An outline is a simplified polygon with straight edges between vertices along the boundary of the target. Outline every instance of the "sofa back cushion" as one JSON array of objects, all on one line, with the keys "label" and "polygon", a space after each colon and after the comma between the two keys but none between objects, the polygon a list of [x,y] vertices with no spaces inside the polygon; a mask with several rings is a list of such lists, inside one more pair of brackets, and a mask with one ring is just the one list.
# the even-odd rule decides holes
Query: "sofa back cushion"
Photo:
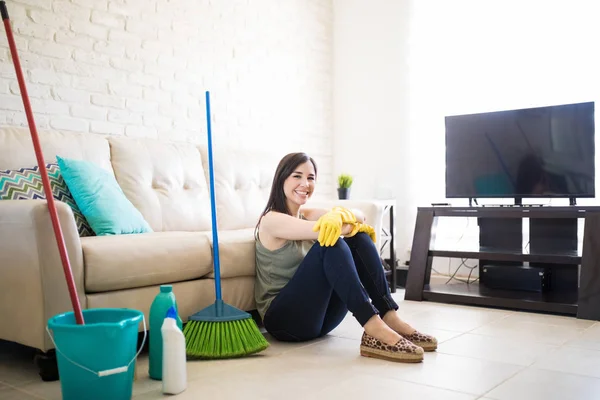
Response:
[{"label": "sofa back cushion", "polygon": [[[267,152],[252,150],[246,150],[237,147],[230,146],[217,148],[213,147],[215,187],[217,210],[217,220],[219,230],[254,228],[262,211],[266,205],[270,192],[273,176],[281,155]],[[199,146],[202,156],[202,160],[207,183],[209,181],[209,171],[207,146]]]},{"label": "sofa back cushion", "polygon": [[[113,174],[110,158],[110,148],[105,136],[86,133],[66,133],[54,131],[39,131],[38,134],[46,165],[57,163],[56,156],[81,160],[87,160],[103,168]],[[1,127],[0,132],[0,170],[12,170],[37,166],[37,161],[30,133],[28,128],[12,127]]]},{"label": "sofa back cushion", "polygon": [[116,179],[126,196],[142,214],[154,231],[201,231],[210,230],[210,200],[207,182],[204,174],[200,152],[197,147],[191,144],[167,142],[143,138],[109,137],[111,156]]}]

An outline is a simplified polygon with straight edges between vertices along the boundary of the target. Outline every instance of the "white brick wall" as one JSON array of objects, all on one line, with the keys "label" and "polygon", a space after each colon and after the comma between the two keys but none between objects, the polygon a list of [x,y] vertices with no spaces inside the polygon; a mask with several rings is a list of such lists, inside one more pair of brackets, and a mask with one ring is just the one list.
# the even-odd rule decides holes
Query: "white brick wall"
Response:
[{"label": "white brick wall", "polygon": [[[38,128],[198,142],[206,142],[205,129],[204,90],[211,91],[215,143],[240,142],[247,148],[259,148],[269,145],[275,153],[283,155],[290,151],[306,151],[315,157],[320,168],[320,194],[333,195],[334,191],[332,148],[333,123],[332,106],[332,0],[176,0],[11,0],[7,4]],[[27,126],[4,30],[0,28],[0,124]]]}]

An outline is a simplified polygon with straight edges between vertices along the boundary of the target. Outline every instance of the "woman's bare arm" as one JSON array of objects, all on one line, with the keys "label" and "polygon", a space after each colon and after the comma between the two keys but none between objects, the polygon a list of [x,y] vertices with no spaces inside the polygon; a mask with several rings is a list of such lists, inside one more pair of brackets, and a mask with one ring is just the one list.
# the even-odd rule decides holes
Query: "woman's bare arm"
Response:
[{"label": "woman's bare arm", "polygon": [[[266,233],[273,238],[287,240],[318,240],[319,232],[313,232],[315,221],[296,218],[286,214],[271,211],[264,216],[261,221],[261,231]],[[342,235],[351,233],[353,226],[345,223],[342,227]]]},{"label": "woman's bare arm", "polygon": [[261,230],[265,232],[272,237],[279,239],[290,240],[317,240],[320,232],[313,232],[314,221],[309,221],[301,219],[285,214],[271,211],[261,218]]},{"label": "woman's bare arm", "polygon": [[323,215],[330,211],[329,209],[315,208],[301,208],[300,211],[301,213],[307,220],[312,221],[316,221]]},{"label": "woman's bare arm", "polygon": [[[301,208],[301,212],[307,220],[313,221],[317,221],[321,216],[330,211],[329,209],[315,208]],[[364,214],[361,210],[357,209],[350,209],[355,215],[358,222],[365,223],[366,218],[365,218]]]},{"label": "woman's bare arm", "polygon": [[364,214],[361,210],[357,209],[351,209],[351,210],[355,215],[358,223],[366,223],[366,218]]}]

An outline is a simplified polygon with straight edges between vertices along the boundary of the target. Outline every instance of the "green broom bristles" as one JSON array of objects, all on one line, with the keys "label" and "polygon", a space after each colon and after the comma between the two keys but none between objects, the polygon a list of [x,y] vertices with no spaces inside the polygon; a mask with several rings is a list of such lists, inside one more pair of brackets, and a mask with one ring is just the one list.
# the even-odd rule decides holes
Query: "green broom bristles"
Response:
[{"label": "green broom bristles", "polygon": [[207,321],[196,321],[190,320],[186,325],[183,332],[186,340],[186,353],[189,358],[208,359],[236,358],[260,352],[266,349],[270,345],[259,330],[254,320],[250,318],[248,319],[221,322]]}]

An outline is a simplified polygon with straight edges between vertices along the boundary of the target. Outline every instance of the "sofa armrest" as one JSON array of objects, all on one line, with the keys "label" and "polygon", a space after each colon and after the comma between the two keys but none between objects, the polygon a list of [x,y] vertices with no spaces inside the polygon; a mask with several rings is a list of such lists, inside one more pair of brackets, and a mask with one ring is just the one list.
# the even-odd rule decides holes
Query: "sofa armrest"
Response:
[{"label": "sofa armrest", "polygon": [[[54,315],[72,310],[69,294],[47,204],[45,200],[2,200],[0,204],[0,313],[5,323],[0,324],[0,339],[12,341],[46,351],[54,347],[47,336],[45,329],[48,319]],[[55,202],[82,309],[87,307],[84,290],[83,255],[80,240],[72,210],[66,203]]]},{"label": "sofa armrest", "polygon": [[378,249],[380,249],[382,243],[381,238],[381,234],[383,226],[383,221],[386,205],[390,204],[390,201],[374,200],[337,200],[339,199],[321,200],[311,199],[306,205],[306,207],[313,208],[331,208],[335,206],[342,206],[349,209],[357,209],[363,212],[366,220],[365,222],[373,227],[377,236],[377,240],[376,244]]}]

